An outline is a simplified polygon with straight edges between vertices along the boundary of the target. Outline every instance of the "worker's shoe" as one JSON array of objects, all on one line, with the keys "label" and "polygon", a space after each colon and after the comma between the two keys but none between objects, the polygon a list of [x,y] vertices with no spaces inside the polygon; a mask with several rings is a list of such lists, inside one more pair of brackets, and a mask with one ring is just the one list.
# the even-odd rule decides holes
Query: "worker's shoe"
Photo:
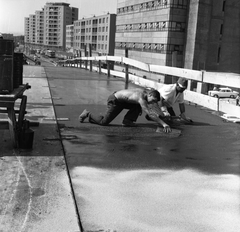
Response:
[{"label": "worker's shoe", "polygon": [[82,123],[83,123],[86,118],[88,117],[90,112],[88,110],[84,109],[84,111],[80,114],[79,118],[79,122]]},{"label": "worker's shoe", "polygon": [[136,127],[136,124],[130,120],[128,119],[124,119],[122,123],[122,126],[127,127]]}]

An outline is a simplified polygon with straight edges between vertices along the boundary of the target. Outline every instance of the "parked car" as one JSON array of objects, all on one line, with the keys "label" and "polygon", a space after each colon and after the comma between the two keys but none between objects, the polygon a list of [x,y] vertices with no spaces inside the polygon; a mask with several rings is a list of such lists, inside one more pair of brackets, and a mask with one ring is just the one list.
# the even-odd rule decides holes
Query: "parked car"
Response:
[{"label": "parked car", "polygon": [[232,115],[228,114],[224,114],[220,117],[222,118],[226,121],[228,122],[239,123],[240,123],[240,117],[239,117]]},{"label": "parked car", "polygon": [[231,88],[225,87],[221,87],[223,88],[219,88],[218,90],[212,90],[208,91],[208,95],[214,97],[221,98],[225,97],[236,98],[239,93],[237,91],[233,91]]}]

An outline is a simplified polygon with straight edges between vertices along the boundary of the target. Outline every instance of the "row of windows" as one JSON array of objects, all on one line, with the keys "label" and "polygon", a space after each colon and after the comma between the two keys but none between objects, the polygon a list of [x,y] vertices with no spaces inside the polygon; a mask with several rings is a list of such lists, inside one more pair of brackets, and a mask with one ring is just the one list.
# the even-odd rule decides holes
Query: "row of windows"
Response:
[{"label": "row of windows", "polygon": [[59,18],[60,20],[61,16],[48,16],[50,17],[46,16],[46,19],[58,19]]},{"label": "row of windows", "polygon": [[[100,50],[105,50],[103,49],[107,50],[108,48],[109,47],[105,44],[106,45],[102,44],[92,44],[92,50],[95,51],[97,47],[99,51]],[[76,48],[86,49],[85,48],[85,43],[76,43],[75,41],[74,46]]]},{"label": "row of windows", "polygon": [[87,33],[92,31],[93,32],[98,32],[96,31],[101,32],[108,32],[108,26],[105,27],[91,28],[78,29],[74,29],[75,31],[75,33],[79,33],[81,30],[81,33],[85,33],[86,32]]},{"label": "row of windows", "polygon": [[172,52],[176,51],[180,54],[184,53],[183,52],[183,45],[164,44],[156,43],[132,43],[116,42],[115,44],[115,48],[118,49],[123,49],[128,48],[129,50],[144,51],[149,51],[154,52],[171,54]]},{"label": "row of windows", "polygon": [[61,9],[62,8],[56,7],[46,7],[45,10],[48,11],[57,11]]},{"label": "row of windows", "polygon": [[155,10],[155,9],[171,7],[187,9],[187,0],[154,0],[156,1],[151,1],[139,4],[128,6],[122,7],[117,9],[117,14],[121,14],[133,12],[138,11]]},{"label": "row of windows", "polygon": [[61,20],[46,20],[46,23],[61,23]]},{"label": "row of windows", "polygon": [[98,24],[96,23],[101,24],[108,23],[108,17],[104,18],[106,17],[97,19],[92,20],[80,21],[75,21],[74,24],[75,26],[79,26],[82,25],[80,26],[91,25],[92,23],[93,20],[93,24]]},{"label": "row of windows", "polygon": [[[82,29],[81,30],[82,33],[86,33],[84,32],[89,33],[92,31],[93,32],[98,32],[96,31],[101,32],[108,32],[108,27],[99,27],[97,31],[97,28],[92,28],[94,29],[90,28]],[[75,31],[77,34],[80,30],[80,29],[76,29]]]},{"label": "row of windows", "polygon": [[[100,36],[100,34],[97,38],[97,36],[92,37],[92,40],[97,40],[98,39],[100,41],[108,41],[108,36]],[[81,41],[86,40],[84,39],[88,40],[91,40],[91,36],[80,36],[82,37],[78,36],[75,36],[75,40],[80,40],[81,37]]]},{"label": "row of windows", "polygon": [[185,29],[186,24],[182,22],[173,22],[164,21],[160,22],[154,22],[140,23],[132,24],[118,25],[116,29],[117,32],[134,31],[152,31],[163,30],[180,31],[184,31]]}]

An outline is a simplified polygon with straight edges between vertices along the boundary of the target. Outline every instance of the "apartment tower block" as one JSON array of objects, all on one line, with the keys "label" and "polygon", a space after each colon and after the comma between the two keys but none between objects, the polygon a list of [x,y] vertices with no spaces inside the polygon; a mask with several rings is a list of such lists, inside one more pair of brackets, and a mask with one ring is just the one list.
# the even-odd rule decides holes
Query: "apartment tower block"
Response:
[{"label": "apartment tower block", "polygon": [[65,50],[66,44],[66,26],[71,24],[78,19],[78,8],[69,7],[70,4],[61,2],[47,2],[45,6],[43,7],[42,11],[36,11],[35,15],[30,15],[29,18],[25,18],[25,43],[26,43],[34,47],[41,47],[52,49],[61,49]]},{"label": "apartment tower block", "polygon": [[[240,51],[240,16],[239,12],[240,8],[240,2],[235,0],[151,0],[118,0],[117,9],[116,32],[115,56],[125,56],[125,48],[128,48],[128,57],[134,59],[147,63],[166,66],[171,66],[190,69],[223,72],[223,71],[240,73],[240,65],[239,61]],[[153,73],[147,74],[138,70],[134,71],[141,75],[148,75],[149,78],[156,79],[164,83],[171,83],[172,79],[162,76],[160,77]]]}]

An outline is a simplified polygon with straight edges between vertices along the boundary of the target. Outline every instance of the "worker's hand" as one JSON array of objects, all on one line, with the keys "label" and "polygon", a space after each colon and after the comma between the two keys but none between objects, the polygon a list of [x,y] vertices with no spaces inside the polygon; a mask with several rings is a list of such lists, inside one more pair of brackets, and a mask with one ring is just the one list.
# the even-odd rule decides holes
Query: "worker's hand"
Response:
[{"label": "worker's hand", "polygon": [[169,125],[165,125],[167,126],[164,126],[163,131],[166,133],[170,133],[172,131]]},{"label": "worker's hand", "polygon": [[[171,131],[171,130],[170,126],[166,125],[165,127],[164,125],[163,132],[166,133],[170,133]],[[156,132],[158,133],[162,131],[162,128],[158,127],[157,128]]]}]

